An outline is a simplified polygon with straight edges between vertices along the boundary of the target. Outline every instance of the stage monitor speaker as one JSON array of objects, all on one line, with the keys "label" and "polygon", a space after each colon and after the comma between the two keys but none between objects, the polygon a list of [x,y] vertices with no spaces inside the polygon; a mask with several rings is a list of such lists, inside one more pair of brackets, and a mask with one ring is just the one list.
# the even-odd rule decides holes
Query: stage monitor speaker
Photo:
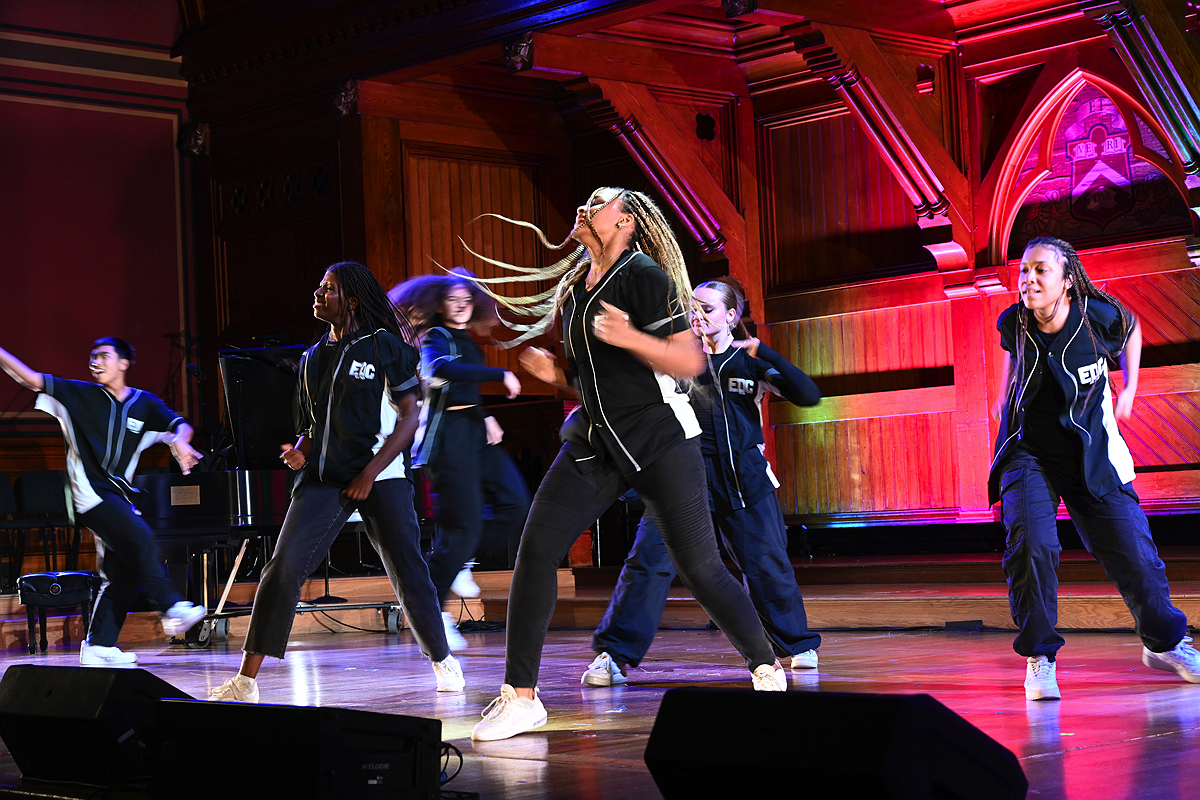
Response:
[{"label": "stage monitor speaker", "polygon": [[744,797],[799,796],[817,798],[868,798],[872,800],[1013,800],[1026,797],[1028,783],[1015,755],[929,695],[885,695],[821,692],[763,693],[741,690],[672,689],[665,694],[645,751],[644,759],[665,800],[694,800],[699,797]]},{"label": "stage monitor speaker", "polygon": [[163,800],[186,800],[287,798],[291,800],[342,800],[378,798],[434,800],[440,796],[441,722],[437,720],[328,707],[308,707],[191,701],[164,701],[157,706],[159,732],[153,753],[152,795]]},{"label": "stage monitor speaker", "polygon": [[148,745],[154,734],[154,706],[159,698],[190,698],[185,693],[144,670],[130,668],[59,667],[22,664],[10,667],[0,681],[0,734],[24,778],[58,782],[73,782],[104,786],[135,776],[150,774],[147,763]]}]

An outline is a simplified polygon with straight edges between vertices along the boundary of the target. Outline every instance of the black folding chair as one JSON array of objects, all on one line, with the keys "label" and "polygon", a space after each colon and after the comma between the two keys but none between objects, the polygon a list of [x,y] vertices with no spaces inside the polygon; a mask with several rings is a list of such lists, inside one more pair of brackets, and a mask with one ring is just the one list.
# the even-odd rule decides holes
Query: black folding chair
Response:
[{"label": "black folding chair", "polygon": [[[42,534],[46,571],[58,572],[57,533],[58,529],[66,529],[70,536],[66,561],[66,568],[73,571],[77,568],[80,543],[79,531],[75,522],[73,501],[66,472],[54,470],[28,471],[16,481],[16,492],[22,515],[22,526],[27,530],[39,529]],[[24,555],[24,536],[19,538],[20,556]]]}]

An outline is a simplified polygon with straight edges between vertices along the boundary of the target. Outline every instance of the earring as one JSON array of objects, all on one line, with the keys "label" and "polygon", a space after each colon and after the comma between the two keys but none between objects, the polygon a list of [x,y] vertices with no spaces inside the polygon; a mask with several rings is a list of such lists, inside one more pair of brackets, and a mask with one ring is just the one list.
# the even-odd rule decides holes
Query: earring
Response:
[{"label": "earring", "polygon": [[622,223],[618,223],[614,226],[618,229],[620,229],[624,226],[623,225]]}]

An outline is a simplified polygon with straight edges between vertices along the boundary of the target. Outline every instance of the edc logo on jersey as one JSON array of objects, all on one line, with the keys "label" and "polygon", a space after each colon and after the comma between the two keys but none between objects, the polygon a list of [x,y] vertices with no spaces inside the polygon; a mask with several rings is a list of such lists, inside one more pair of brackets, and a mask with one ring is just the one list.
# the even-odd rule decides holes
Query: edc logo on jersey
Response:
[{"label": "edc logo on jersey", "polygon": [[1102,356],[1096,363],[1086,365],[1077,369],[1081,384],[1088,385],[1094,383],[1106,374],[1107,369],[1106,360]]},{"label": "edc logo on jersey", "polygon": [[352,361],[348,374],[352,377],[362,380],[371,380],[375,375],[375,369],[374,365],[366,362]]},{"label": "edc logo on jersey", "polygon": [[755,381],[749,379],[737,378],[730,378],[728,384],[728,392],[744,395],[752,395],[755,391]]}]

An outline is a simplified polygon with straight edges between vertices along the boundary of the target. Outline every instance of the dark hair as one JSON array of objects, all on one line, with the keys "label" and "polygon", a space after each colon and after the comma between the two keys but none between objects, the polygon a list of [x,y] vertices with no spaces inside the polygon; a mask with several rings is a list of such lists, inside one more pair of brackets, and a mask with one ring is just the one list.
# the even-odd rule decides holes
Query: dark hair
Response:
[{"label": "dark hair", "polygon": [[719,292],[726,308],[736,310],[737,320],[731,328],[732,333],[735,339],[744,340],[753,335],[749,330],[755,324],[746,308],[745,291],[739,280],[731,276],[725,276],[706,281],[697,286],[696,290],[703,288]]},{"label": "dark hair", "polygon": [[[1100,299],[1114,306],[1121,316],[1123,338],[1127,338],[1129,330],[1133,324],[1133,317],[1117,298],[1095,286],[1084,268],[1074,247],[1065,241],[1054,237],[1040,236],[1029,241],[1023,250],[1023,254],[1035,247],[1042,247],[1053,251],[1058,257],[1065,278],[1071,281],[1065,292],[1074,302],[1084,298]],[[1024,347],[1028,326],[1028,312],[1023,303],[1016,319],[1016,344],[1015,349],[1016,369],[1012,371],[1006,393],[1011,407],[1015,398],[1015,390],[1021,380],[1024,367]],[[1081,316],[1093,348],[1093,354],[1099,359],[1099,347],[1087,313]],[[1090,397],[1098,382],[1093,382],[1085,399],[1085,404],[1090,401]],[[1015,414],[1016,409],[1010,407],[1009,414]],[[1019,284],[1017,290],[1020,297]]]},{"label": "dark hair", "polygon": [[105,346],[111,346],[119,358],[126,360],[132,365],[136,362],[136,350],[130,343],[123,339],[118,337],[103,337],[96,340],[93,345],[93,349]]},{"label": "dark hair", "polygon": [[475,335],[486,335],[498,319],[495,301],[473,280],[474,275],[464,268],[456,267],[444,275],[424,275],[415,277],[393,287],[387,294],[390,299],[411,322],[418,334],[444,323],[441,310],[444,300],[453,289],[461,287],[470,292],[473,303],[472,315],[467,326]]},{"label": "dark hair", "polygon": [[350,313],[348,326],[350,330],[374,331],[383,329],[411,344],[415,343],[416,336],[412,326],[406,317],[392,303],[375,276],[365,265],[355,262],[339,262],[330,266],[326,271],[337,278],[339,299],[343,308],[348,308],[348,298],[356,299],[357,304]]}]

